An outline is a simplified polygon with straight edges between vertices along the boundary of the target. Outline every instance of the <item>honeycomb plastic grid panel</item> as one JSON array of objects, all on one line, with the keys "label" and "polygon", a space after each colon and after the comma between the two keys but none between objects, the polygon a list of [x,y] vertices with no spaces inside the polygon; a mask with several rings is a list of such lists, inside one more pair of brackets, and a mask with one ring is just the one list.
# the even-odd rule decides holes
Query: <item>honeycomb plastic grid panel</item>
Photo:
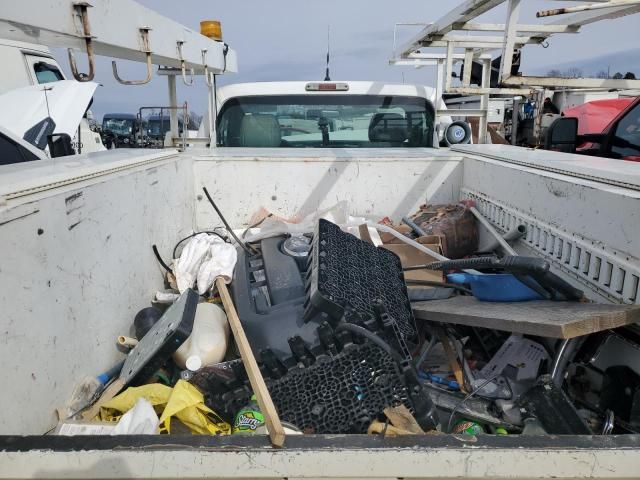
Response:
[{"label": "honeycomb plastic grid panel", "polygon": [[311,286],[311,304],[317,309],[339,318],[347,304],[359,313],[375,317],[374,305],[380,301],[389,315],[396,322],[401,333],[408,339],[416,334],[415,322],[409,300],[400,260],[393,252],[374,246],[348,233],[344,232],[336,225],[326,220],[320,219],[314,239],[312,269],[317,269],[311,276],[312,282],[317,284]]},{"label": "honeycomb plastic grid panel", "polygon": [[474,200],[479,211],[499,230],[507,231],[519,224],[525,225],[528,231],[523,243],[538,255],[546,259],[555,268],[601,297],[616,303],[640,304],[639,290],[640,284],[640,269],[625,260],[626,255],[585,239],[575,232],[566,232],[543,222],[496,200],[464,187],[460,193],[463,199]]},{"label": "honeycomb plastic grid panel", "polygon": [[[391,357],[376,345],[366,342],[362,344],[351,344],[334,356],[324,357],[309,367],[292,369],[279,380],[265,380],[281,420],[296,426],[306,433],[324,434],[365,433],[373,420],[387,407],[402,404],[411,409],[407,391],[397,366]],[[250,388],[245,386],[227,394],[208,396],[207,404],[215,411],[232,413],[248,403],[251,395]]]}]

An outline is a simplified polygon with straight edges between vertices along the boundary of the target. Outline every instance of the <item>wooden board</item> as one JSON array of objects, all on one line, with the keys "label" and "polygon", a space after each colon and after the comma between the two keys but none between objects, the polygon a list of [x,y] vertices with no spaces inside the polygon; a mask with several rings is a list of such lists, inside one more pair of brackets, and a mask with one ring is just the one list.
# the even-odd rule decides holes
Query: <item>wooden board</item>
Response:
[{"label": "wooden board", "polygon": [[264,416],[267,429],[273,446],[280,447],[284,446],[285,436],[285,432],[272,399],[269,393],[245,333],[242,326],[228,289],[223,279],[218,277],[215,282],[228,318],[229,323],[251,385],[261,411]]},{"label": "wooden board", "polygon": [[621,305],[566,302],[539,301],[504,303],[494,302],[481,302],[470,296],[460,296],[450,299],[412,303],[414,314],[417,319],[495,329],[524,334],[566,339],[619,327],[640,321],[640,305]]},{"label": "wooden board", "polygon": [[86,411],[82,414],[82,418],[87,421],[94,420],[100,413],[101,406],[113,399],[125,386],[124,380],[120,378],[116,378],[102,393],[94,405],[93,405]]}]

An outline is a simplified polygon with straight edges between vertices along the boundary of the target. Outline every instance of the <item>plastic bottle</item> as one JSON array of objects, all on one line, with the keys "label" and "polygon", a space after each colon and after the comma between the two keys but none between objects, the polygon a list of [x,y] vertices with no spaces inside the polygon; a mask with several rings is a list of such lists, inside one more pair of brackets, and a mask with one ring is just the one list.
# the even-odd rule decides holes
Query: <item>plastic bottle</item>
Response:
[{"label": "plastic bottle", "polygon": [[216,305],[208,303],[200,303],[197,307],[193,327],[191,334],[174,354],[173,359],[180,368],[196,371],[204,366],[221,362],[224,358],[227,349],[229,333],[229,326],[226,315],[222,309]]},{"label": "plastic bottle", "polygon": [[252,395],[250,401],[246,406],[239,410],[234,421],[233,432],[234,434],[239,433],[261,433],[265,424],[263,415],[259,408],[255,395]]}]

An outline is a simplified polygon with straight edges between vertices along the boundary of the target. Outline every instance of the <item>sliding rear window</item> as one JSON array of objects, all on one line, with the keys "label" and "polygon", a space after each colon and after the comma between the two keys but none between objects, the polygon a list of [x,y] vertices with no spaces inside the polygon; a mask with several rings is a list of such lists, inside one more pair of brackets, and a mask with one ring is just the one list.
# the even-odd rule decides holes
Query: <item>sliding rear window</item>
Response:
[{"label": "sliding rear window", "polygon": [[364,95],[329,95],[296,95],[237,97],[226,102],[219,113],[217,137],[219,146],[230,147],[338,148],[367,147],[433,147],[434,109],[430,102],[420,97]]}]

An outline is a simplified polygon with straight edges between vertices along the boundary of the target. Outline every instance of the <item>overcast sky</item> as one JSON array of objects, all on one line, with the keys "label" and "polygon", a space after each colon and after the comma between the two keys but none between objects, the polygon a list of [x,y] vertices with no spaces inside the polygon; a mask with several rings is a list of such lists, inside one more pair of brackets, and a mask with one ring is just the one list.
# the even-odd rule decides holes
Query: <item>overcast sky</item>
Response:
[{"label": "overcast sky", "polygon": [[[198,31],[200,19],[219,19],[222,23],[224,39],[238,54],[240,73],[226,76],[221,82],[284,80],[321,80],[324,76],[328,24],[331,29],[331,74],[333,80],[374,80],[434,85],[433,70],[388,66],[388,60],[392,54],[394,23],[399,22],[434,22],[460,2],[433,0],[323,0],[319,1],[299,0],[140,0],[141,4]],[[628,17],[588,26],[578,35],[557,35],[551,39],[549,48],[544,49],[540,46],[526,46],[523,55],[523,72],[528,73],[544,73],[548,66],[567,65],[589,58],[638,47],[640,14]],[[111,74],[110,59],[100,59],[95,80],[104,85],[97,92],[93,110],[99,119],[106,112],[136,112],[140,106],[164,104],[168,102],[165,78],[156,76],[149,85],[137,87],[127,87],[117,84]],[[198,77],[193,87],[186,87],[179,82],[179,101],[188,101],[191,109],[202,114],[206,108],[206,93],[203,77]],[[521,23],[537,23],[536,10],[576,4],[572,2],[525,0],[522,7]],[[122,65],[122,77],[129,78],[142,75],[143,68],[140,64]],[[503,6],[481,19],[503,24],[506,10]],[[404,27],[399,31],[401,39],[410,36],[418,27]],[[67,67],[66,56],[57,54],[58,59]]]}]

